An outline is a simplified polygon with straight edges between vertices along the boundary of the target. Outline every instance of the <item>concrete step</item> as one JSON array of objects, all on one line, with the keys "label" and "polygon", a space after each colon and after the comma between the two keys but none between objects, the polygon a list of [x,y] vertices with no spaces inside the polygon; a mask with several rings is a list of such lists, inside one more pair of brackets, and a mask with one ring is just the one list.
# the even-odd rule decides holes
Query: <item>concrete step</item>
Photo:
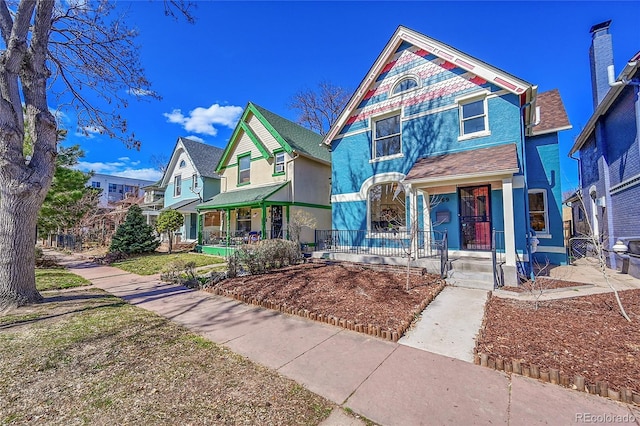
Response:
[{"label": "concrete step", "polygon": [[493,265],[491,259],[463,258],[457,258],[455,259],[449,259],[453,270],[460,271],[468,272],[472,272],[493,273]]},{"label": "concrete step", "polygon": [[481,272],[461,271],[456,269],[449,271],[448,276],[446,280],[449,285],[460,287],[471,288],[486,290],[492,290],[494,285],[493,277],[493,273]]}]

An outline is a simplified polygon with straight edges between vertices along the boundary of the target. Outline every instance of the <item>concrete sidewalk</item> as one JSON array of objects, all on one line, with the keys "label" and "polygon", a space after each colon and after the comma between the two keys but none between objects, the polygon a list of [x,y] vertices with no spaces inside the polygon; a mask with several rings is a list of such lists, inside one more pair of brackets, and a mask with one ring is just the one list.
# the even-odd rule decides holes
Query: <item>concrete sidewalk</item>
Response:
[{"label": "concrete sidewalk", "polygon": [[505,374],[455,359],[406,346],[377,339],[365,335],[269,310],[246,305],[230,299],[159,282],[158,277],[145,277],[127,273],[115,268],[96,265],[69,257],[59,259],[75,273],[92,281],[94,285],[126,300],[130,303],[164,316],[265,366],[272,368],[341,406],[347,407],[373,421],[385,425],[484,424],[533,424],[537,423],[574,424],[581,413],[618,419],[640,418],[640,410],[602,398],[517,376],[509,377]]}]

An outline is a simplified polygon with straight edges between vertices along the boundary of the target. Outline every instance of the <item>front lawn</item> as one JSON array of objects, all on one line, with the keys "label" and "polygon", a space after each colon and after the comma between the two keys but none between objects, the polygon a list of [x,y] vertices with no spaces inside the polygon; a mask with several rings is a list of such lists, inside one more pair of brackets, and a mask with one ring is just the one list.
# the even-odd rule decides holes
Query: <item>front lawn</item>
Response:
[{"label": "front lawn", "polygon": [[36,268],[35,272],[36,282],[36,287],[38,291],[42,291],[63,289],[82,286],[91,285],[91,282],[63,268]]},{"label": "front lawn", "polygon": [[110,265],[126,271],[140,275],[152,275],[162,272],[163,268],[170,263],[177,262],[194,262],[196,267],[220,264],[225,262],[224,258],[215,256],[195,253],[176,253],[172,254],[160,253],[149,254],[133,257],[123,261],[116,262]]},{"label": "front lawn", "polygon": [[0,317],[0,424],[45,424],[49,425],[94,424],[171,425],[194,424],[238,425],[316,425],[323,421],[333,408],[331,403],[281,375],[256,364],[155,314],[128,304],[95,288],[73,290],[37,304],[16,309]]}]

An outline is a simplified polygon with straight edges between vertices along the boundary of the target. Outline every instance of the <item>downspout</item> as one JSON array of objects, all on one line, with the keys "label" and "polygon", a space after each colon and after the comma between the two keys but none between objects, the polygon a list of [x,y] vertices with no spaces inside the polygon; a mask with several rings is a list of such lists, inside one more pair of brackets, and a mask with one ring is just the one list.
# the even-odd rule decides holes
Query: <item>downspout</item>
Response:
[{"label": "downspout", "polygon": [[535,278],[532,265],[533,263],[531,245],[530,216],[528,192],[528,176],[527,171],[526,150],[525,137],[524,110],[532,104],[535,99],[533,99],[520,107],[520,123],[521,133],[522,155],[523,172],[524,182],[524,189],[525,225],[527,226],[526,239],[526,248],[529,267],[529,271],[526,271],[533,280]]}]

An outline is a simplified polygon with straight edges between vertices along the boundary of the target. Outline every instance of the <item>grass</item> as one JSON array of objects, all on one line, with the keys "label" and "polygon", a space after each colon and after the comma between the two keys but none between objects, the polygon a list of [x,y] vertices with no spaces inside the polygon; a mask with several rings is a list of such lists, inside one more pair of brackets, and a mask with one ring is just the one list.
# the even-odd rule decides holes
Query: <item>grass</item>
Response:
[{"label": "grass", "polygon": [[38,291],[54,290],[70,288],[91,285],[91,282],[81,277],[62,268],[38,268],[35,270],[36,282],[36,287]]},{"label": "grass", "polygon": [[178,253],[174,254],[158,253],[151,254],[134,257],[120,262],[116,262],[111,265],[125,271],[142,275],[151,275],[160,273],[167,264],[178,261],[187,262],[195,262],[196,267],[206,266],[225,263],[224,258],[215,256],[193,253]]},{"label": "grass", "polygon": [[155,314],[130,305],[95,288],[73,290],[44,303],[16,309],[0,319],[0,395],[6,396],[0,406],[0,424],[24,424],[32,422],[55,425],[79,424],[236,424],[317,425],[328,416],[334,405],[299,385]]}]

